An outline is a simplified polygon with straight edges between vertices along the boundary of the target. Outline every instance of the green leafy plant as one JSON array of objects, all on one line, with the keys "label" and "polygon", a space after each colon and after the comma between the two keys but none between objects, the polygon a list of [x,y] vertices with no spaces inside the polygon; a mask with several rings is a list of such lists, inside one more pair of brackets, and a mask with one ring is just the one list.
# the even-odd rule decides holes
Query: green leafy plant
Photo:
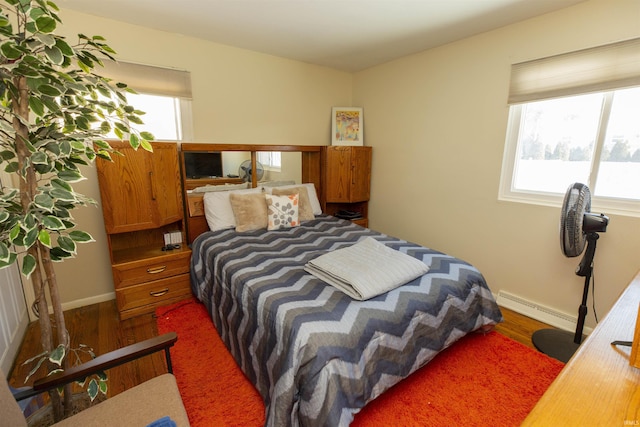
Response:
[{"label": "green leafy plant", "polygon": [[[91,163],[98,157],[109,159],[115,153],[105,137],[112,132],[120,139],[127,139],[133,147],[151,150],[152,134],[134,131],[130,124],[142,124],[140,116],[144,113],[127,104],[126,92],[134,92],[125,85],[100,76],[96,71],[107,60],[114,60],[115,53],[100,36],[88,37],[80,33],[74,45],[55,32],[61,22],[55,2],[40,0],[0,0],[0,167],[14,177],[15,188],[9,183],[2,183],[0,195],[0,268],[20,262],[22,274],[31,280],[36,297],[33,309],[39,318],[43,354],[34,358],[38,365],[47,364],[49,371],[69,368],[70,341],[65,324],[53,263],[75,256],[79,244],[94,241],[89,233],[77,229],[71,211],[77,207],[94,204],[93,200],[74,191],[72,184],[84,179],[80,167]],[[68,385],[62,394],[50,393],[56,421],[71,412],[71,389]],[[54,314],[49,316],[49,300]]]}]

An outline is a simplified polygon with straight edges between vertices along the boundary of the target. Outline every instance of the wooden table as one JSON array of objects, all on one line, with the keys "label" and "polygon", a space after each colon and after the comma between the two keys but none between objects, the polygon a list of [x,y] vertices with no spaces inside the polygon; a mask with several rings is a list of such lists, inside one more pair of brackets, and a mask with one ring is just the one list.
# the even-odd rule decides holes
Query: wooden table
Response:
[{"label": "wooden table", "polygon": [[628,364],[632,347],[612,346],[611,342],[616,340],[629,341],[633,339],[640,298],[640,271],[625,290],[606,317],[600,322],[567,364],[526,419],[522,426],[640,426],[640,370]]}]

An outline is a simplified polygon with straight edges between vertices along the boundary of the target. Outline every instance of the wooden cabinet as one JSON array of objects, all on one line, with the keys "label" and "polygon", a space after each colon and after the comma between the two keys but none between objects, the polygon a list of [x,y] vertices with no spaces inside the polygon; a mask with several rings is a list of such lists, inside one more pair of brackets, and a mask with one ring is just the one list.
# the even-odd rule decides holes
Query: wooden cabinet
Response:
[{"label": "wooden cabinet", "polygon": [[[190,296],[189,265],[191,252],[186,243],[184,231],[183,204],[177,145],[173,143],[153,143],[153,154],[141,149],[133,150],[127,142],[111,142],[112,146],[125,156],[113,155],[113,163],[100,159],[96,162],[104,218],[110,252],[117,306],[122,319],[154,311],[157,306],[168,304]],[[164,233],[180,231],[184,243],[178,248],[164,250]]]},{"label": "wooden cabinet", "polygon": [[322,159],[323,175],[322,189],[323,193],[323,212],[333,215],[342,210],[361,213],[361,217],[353,221],[363,226],[368,226],[368,203],[370,196],[370,184],[371,170],[372,148],[363,146],[330,146],[324,147]]},{"label": "wooden cabinet", "polygon": [[107,233],[117,233],[156,228],[182,219],[182,202],[179,169],[175,169],[178,164],[178,156],[175,144],[165,143],[153,143],[154,152],[150,153],[142,149],[134,150],[128,143],[116,142],[111,144],[124,156],[113,155],[114,162],[98,160],[98,174],[102,200],[108,202],[103,204],[103,214]]}]

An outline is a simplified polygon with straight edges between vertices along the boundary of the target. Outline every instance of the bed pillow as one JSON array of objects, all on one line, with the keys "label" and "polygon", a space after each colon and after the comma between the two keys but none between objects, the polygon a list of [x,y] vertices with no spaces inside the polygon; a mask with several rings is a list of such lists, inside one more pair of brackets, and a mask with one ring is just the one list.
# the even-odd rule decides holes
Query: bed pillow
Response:
[{"label": "bed pillow", "polygon": [[284,188],[278,187],[272,189],[272,194],[278,196],[283,195],[287,195],[298,194],[298,203],[299,215],[298,217],[299,221],[304,221],[311,220],[315,218],[310,202],[308,194],[307,188],[303,186],[296,186],[294,187],[290,187]]},{"label": "bed pillow", "polygon": [[267,218],[267,205],[264,194],[260,193],[239,194],[230,194],[229,198],[233,212],[237,232],[244,232],[267,228],[268,223]]},{"label": "bed pillow", "polygon": [[299,226],[299,220],[298,215],[299,211],[298,194],[285,195],[279,196],[277,195],[265,194],[267,208],[268,210],[268,230],[275,230],[285,228],[290,228]]},{"label": "bed pillow", "polygon": [[314,183],[305,183],[288,186],[283,186],[272,188],[264,188],[267,193],[275,194],[276,189],[279,192],[290,188],[305,187],[307,190],[307,195],[310,203],[311,209],[314,215],[318,215],[322,214],[322,210],[317,194]]},{"label": "bed pillow", "polygon": [[252,188],[252,189],[217,192],[210,192],[204,193],[203,200],[205,217],[211,231],[215,231],[224,229],[233,228],[236,226],[233,210],[229,198],[230,194],[239,194],[262,193],[262,188]]}]

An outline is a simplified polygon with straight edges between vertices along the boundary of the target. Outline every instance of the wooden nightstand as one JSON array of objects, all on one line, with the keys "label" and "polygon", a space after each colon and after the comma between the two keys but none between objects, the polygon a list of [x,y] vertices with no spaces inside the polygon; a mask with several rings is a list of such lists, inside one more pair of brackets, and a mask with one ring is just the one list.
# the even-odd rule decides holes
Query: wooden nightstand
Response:
[{"label": "wooden nightstand", "polygon": [[362,217],[353,221],[364,227],[368,227],[368,204],[370,196],[370,184],[372,153],[372,148],[363,146],[329,146],[323,147],[322,156],[322,194],[323,212],[330,215],[335,215],[338,211],[343,210],[360,213]]},{"label": "wooden nightstand", "polygon": [[[191,251],[186,244],[183,210],[182,188],[179,169],[177,145],[173,143],[152,143],[153,153],[132,149],[127,142],[112,142],[112,146],[125,155],[113,157],[113,163],[98,159],[97,167],[105,226],[109,246],[117,305],[121,320],[154,311],[156,307],[187,298],[191,295],[189,271]],[[177,231],[183,239],[179,249],[164,250],[164,234]]]}]

